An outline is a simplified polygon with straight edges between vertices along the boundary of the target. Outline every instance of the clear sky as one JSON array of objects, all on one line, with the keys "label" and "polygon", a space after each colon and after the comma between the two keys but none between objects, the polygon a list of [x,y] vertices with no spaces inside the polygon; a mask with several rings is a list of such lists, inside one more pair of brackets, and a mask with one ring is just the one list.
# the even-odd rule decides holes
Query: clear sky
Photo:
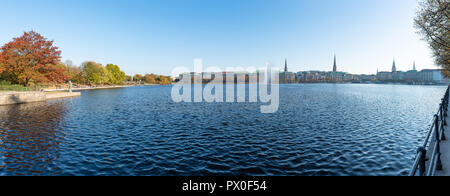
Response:
[{"label": "clear sky", "polygon": [[70,59],[76,64],[89,60],[104,64],[111,63],[118,64],[127,74],[144,73],[170,74],[174,67],[183,66],[193,69],[193,58],[202,58],[205,66],[232,67],[264,66],[267,60],[280,67],[284,64],[284,58],[288,59],[291,71],[310,70],[332,70],[333,53],[337,54],[339,71],[354,73],[376,73],[377,67],[381,71],[390,70],[395,57],[398,70],[410,70],[415,59],[418,69],[435,68],[431,53],[427,46],[415,32],[413,21],[418,5],[417,0],[39,0],[2,0],[0,7],[0,44],[2,45],[21,35],[24,31],[35,30],[51,40],[62,50],[63,60]]}]

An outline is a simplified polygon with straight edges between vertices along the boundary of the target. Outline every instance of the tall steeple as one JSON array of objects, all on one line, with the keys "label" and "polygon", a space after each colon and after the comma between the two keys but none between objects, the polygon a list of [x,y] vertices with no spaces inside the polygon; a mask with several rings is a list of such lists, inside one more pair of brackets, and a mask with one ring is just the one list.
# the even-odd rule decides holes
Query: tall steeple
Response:
[{"label": "tall steeple", "polygon": [[415,61],[413,63],[413,71],[417,71]]},{"label": "tall steeple", "polygon": [[392,71],[393,73],[398,71],[396,69],[395,58],[393,62]]},{"label": "tall steeple", "polygon": [[285,65],[284,72],[288,72],[288,66],[287,59],[285,59]]},{"label": "tall steeple", "polygon": [[333,68],[333,72],[337,72],[337,66],[336,57],[336,53],[334,56],[334,63]]}]

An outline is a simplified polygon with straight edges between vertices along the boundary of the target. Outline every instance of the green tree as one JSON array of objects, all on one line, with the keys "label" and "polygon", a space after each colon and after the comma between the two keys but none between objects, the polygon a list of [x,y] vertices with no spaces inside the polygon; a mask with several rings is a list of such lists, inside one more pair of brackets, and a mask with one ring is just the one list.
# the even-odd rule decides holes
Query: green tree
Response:
[{"label": "green tree", "polygon": [[110,74],[110,82],[113,84],[122,84],[125,79],[125,75],[126,76],[124,72],[120,70],[120,67],[116,65],[110,64],[109,63],[106,67]]},{"label": "green tree", "polygon": [[140,74],[136,74],[133,78],[134,81],[140,81],[144,80],[144,77]]},{"label": "green tree", "polygon": [[100,64],[93,62],[86,62],[82,64],[83,70],[83,71],[89,84],[109,84],[110,82],[111,75],[109,71],[104,67]]},{"label": "green tree", "polygon": [[444,75],[450,77],[450,0],[425,0],[421,3],[421,7],[415,20],[415,25],[421,35],[423,36],[424,40],[428,42],[435,58],[436,64],[442,67]]}]

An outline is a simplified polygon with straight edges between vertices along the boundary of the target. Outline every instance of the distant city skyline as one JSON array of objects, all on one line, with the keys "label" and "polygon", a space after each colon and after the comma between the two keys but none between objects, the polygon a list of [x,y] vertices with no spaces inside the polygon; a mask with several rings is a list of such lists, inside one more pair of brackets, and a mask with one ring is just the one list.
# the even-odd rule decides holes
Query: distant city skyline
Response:
[{"label": "distant city skyline", "polygon": [[[397,67],[395,59],[393,60],[391,70],[379,70],[377,67],[377,70],[373,73],[355,73],[343,71],[339,70],[339,67],[337,62],[338,60],[336,53],[334,56],[332,67],[328,70],[306,70],[290,71],[290,65],[288,64],[288,60],[287,58],[285,59],[284,72],[290,72],[294,73],[296,72],[313,71],[332,72],[345,72],[351,74],[360,74],[375,75],[379,72],[392,72],[417,71],[416,65],[414,60],[410,68],[407,68],[403,70],[398,70]],[[442,69],[438,67],[433,67],[435,68],[426,68],[420,70],[433,69]]]},{"label": "distant city skyline", "polygon": [[[35,30],[51,40],[62,50],[63,61],[70,59],[78,66],[85,61],[95,61],[104,65],[110,63],[117,64],[128,74],[137,74],[152,73],[169,75],[174,67],[193,67],[193,59],[202,58],[205,67],[216,66],[224,69],[228,67],[262,67],[268,60],[282,70],[286,59],[290,62],[289,71],[294,72],[312,70],[329,71],[333,56],[338,55],[337,71],[359,74],[374,74],[378,71],[391,71],[392,59],[396,60],[396,70],[410,70],[414,63],[418,69],[436,69],[428,46],[415,32],[413,21],[418,5],[417,0],[339,0],[317,0],[313,1],[299,0],[245,0],[225,0],[221,1],[197,0],[186,1],[180,0],[159,0],[149,1],[141,0],[127,1],[123,0],[111,1],[104,0],[92,1],[65,1],[47,0],[36,3],[30,0],[21,1],[3,0],[0,9],[0,25],[4,27],[0,33],[0,46],[21,35],[24,31]],[[50,10],[42,13],[38,10]]]}]

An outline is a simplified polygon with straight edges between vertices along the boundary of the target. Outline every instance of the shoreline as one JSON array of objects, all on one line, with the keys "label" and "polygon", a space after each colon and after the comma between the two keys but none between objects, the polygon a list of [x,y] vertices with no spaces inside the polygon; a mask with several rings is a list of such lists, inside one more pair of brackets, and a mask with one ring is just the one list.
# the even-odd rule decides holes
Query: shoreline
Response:
[{"label": "shoreline", "polygon": [[[127,85],[123,86],[110,86],[92,87],[86,87],[76,88],[72,88],[72,91],[79,91],[90,90],[107,89],[114,89],[121,88],[134,87],[131,85]],[[60,91],[68,92],[68,88],[63,88],[61,89],[43,89],[43,92],[62,92]]]},{"label": "shoreline", "polygon": [[[72,91],[78,91],[93,90],[110,89],[115,89],[132,87],[141,86],[157,86],[160,84],[142,84],[140,85],[124,85],[106,86],[96,86],[86,87],[72,88]],[[69,89],[67,88],[63,88],[59,89],[43,89],[43,92],[59,92],[61,91],[68,92]]]},{"label": "shoreline", "polygon": [[157,86],[157,84],[144,84],[140,85],[134,85],[112,86],[86,87],[76,88],[72,88],[72,92],[68,92],[68,88],[56,89],[44,89],[41,91],[0,91],[0,106],[20,104],[45,101],[53,99],[59,99],[77,97],[81,96],[81,92],[78,91],[92,90],[115,89],[132,87],[141,86]]}]

